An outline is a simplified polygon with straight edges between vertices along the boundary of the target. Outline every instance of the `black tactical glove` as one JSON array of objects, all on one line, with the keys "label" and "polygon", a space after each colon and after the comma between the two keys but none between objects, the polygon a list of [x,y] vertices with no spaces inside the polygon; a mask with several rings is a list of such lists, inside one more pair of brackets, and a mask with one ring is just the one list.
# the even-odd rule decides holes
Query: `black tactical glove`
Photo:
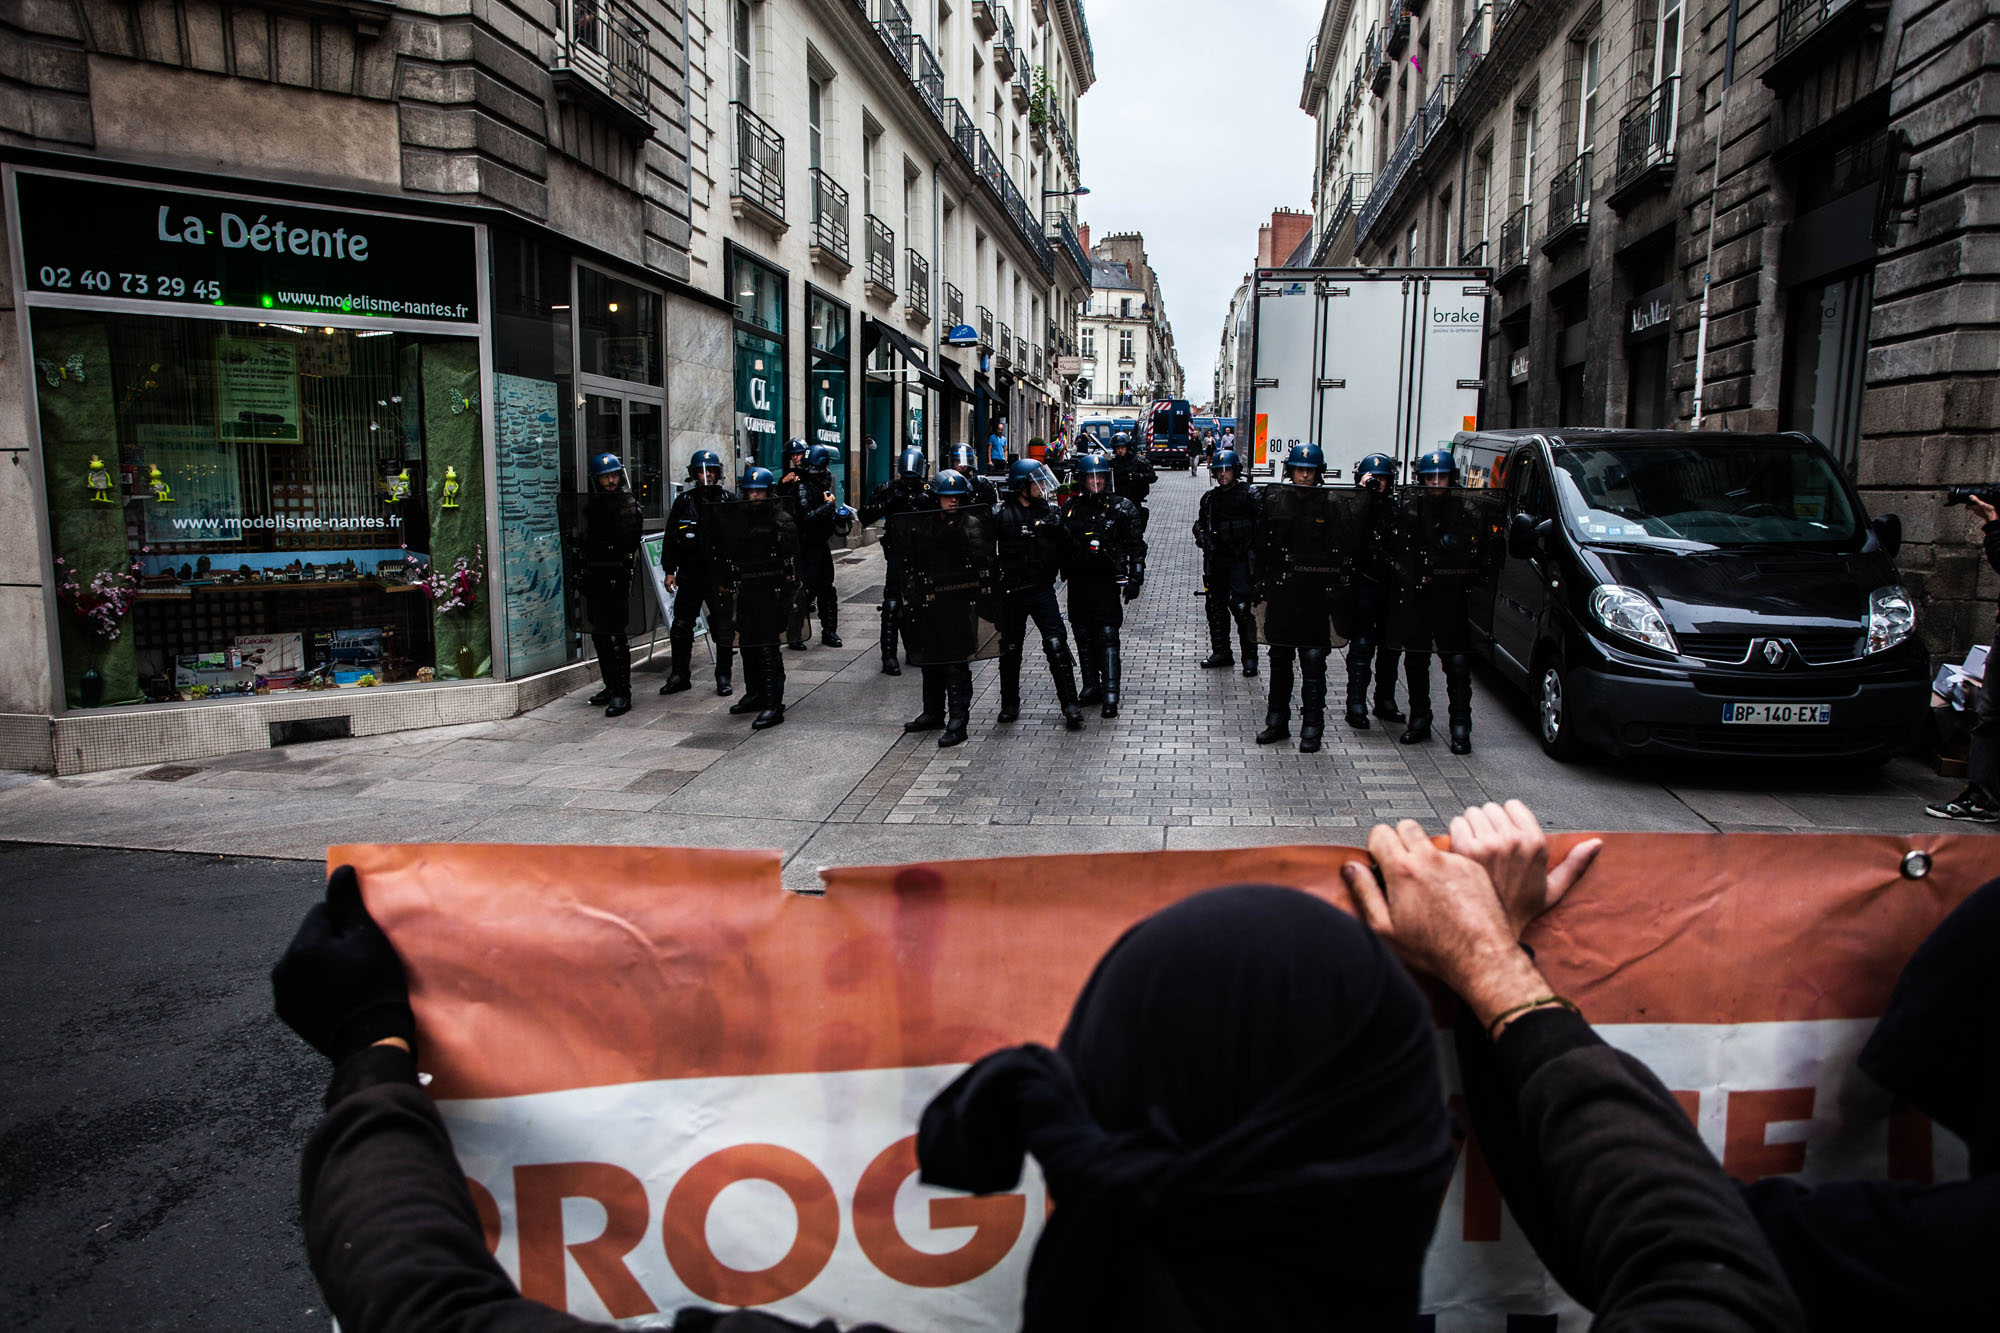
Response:
[{"label": "black tactical glove", "polygon": [[287,1026],[336,1064],[386,1037],[400,1037],[414,1046],[415,1027],[404,969],[391,943],[364,906],[355,870],[342,865],[329,876],[325,901],[310,908],[287,951],[271,971],[276,1013]]},{"label": "black tactical glove", "polygon": [[1124,602],[1129,603],[1135,600],[1140,596],[1143,585],[1143,579],[1135,579],[1127,582],[1123,588],[1122,594]]}]

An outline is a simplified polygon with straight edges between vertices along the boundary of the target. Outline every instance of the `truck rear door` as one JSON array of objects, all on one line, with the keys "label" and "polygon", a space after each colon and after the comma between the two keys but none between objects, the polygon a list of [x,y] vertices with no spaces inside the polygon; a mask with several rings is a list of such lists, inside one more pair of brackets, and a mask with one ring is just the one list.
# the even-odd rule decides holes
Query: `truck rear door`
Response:
[{"label": "truck rear door", "polygon": [[1483,363],[1487,286],[1475,277],[1443,274],[1424,278],[1413,293],[1412,390],[1407,410],[1406,460],[1440,448],[1449,448],[1457,432],[1477,430]]}]

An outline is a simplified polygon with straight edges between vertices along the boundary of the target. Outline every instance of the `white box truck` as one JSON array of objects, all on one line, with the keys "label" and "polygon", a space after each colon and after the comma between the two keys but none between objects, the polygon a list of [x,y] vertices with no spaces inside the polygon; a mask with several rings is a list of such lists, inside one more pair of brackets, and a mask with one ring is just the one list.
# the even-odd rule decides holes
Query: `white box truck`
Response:
[{"label": "white box truck", "polygon": [[1410,464],[1425,452],[1450,445],[1457,432],[1475,430],[1479,424],[1490,270],[1477,268],[1342,269],[1258,269],[1250,310],[1251,349],[1237,372],[1250,380],[1239,386],[1239,420],[1250,426],[1238,436],[1258,469],[1275,469],[1292,443],[1317,443],[1325,451],[1330,478],[1350,476],[1355,462],[1370,452],[1387,453],[1401,464],[1400,480],[1411,480]]}]

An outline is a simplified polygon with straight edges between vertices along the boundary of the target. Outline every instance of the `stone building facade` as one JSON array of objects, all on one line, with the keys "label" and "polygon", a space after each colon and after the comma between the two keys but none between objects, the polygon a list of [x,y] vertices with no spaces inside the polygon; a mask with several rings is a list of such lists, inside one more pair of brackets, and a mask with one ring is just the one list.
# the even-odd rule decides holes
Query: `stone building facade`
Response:
[{"label": "stone building facade", "polygon": [[[1076,100],[1093,80],[1089,36],[1076,0],[905,4],[892,0],[577,0],[440,9],[378,0],[48,0],[0,19],[0,175],[6,210],[0,390],[0,568],[0,766],[87,769],[189,758],[303,738],[500,717],[558,695],[590,672],[583,609],[563,537],[594,457],[620,454],[655,539],[694,449],[763,463],[788,433],[832,438],[850,491],[870,476],[866,430],[937,446],[999,414],[1051,431],[1065,410],[1052,362],[1068,352],[1090,265],[1074,226]],[[628,613],[635,630],[657,623],[658,608],[642,590]],[[856,200],[841,236],[826,206],[839,189]],[[974,326],[962,349],[940,349],[958,320]]]},{"label": "stone building facade", "polygon": [[1996,134],[1994,23],[1984,5],[1875,0],[1459,0],[1371,9],[1361,57],[1366,103],[1352,114],[1375,134],[1370,189],[1353,214],[1355,263],[1480,264],[1494,271],[1483,422],[1491,424],[1806,430],[1826,442],[1856,479],[1873,511],[1899,513],[1908,539],[1899,561],[1924,607],[1924,628],[1934,652],[1950,655],[1987,636],[1995,588],[1964,512],[1941,507],[1943,484],[2000,477],[1991,431],[2000,421],[2000,347],[1994,292],[2000,254],[1990,178]]},{"label": "stone building facade", "polygon": [[1091,245],[1086,231],[1093,272],[1091,297],[1079,320],[1079,346],[1088,392],[1079,408],[1079,422],[1130,417],[1154,399],[1185,397],[1184,379],[1157,274],[1148,259],[1141,232],[1112,233]]}]

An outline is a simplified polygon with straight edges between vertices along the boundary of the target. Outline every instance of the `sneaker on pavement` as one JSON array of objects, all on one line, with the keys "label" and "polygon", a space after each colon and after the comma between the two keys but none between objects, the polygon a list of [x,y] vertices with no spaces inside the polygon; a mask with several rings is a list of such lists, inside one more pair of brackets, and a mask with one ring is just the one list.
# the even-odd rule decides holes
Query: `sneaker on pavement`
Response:
[{"label": "sneaker on pavement", "polygon": [[1970,785],[1959,795],[1949,801],[1932,804],[1925,807],[1926,814],[1939,818],[1986,824],[2000,823],[2000,810],[1980,788]]}]

